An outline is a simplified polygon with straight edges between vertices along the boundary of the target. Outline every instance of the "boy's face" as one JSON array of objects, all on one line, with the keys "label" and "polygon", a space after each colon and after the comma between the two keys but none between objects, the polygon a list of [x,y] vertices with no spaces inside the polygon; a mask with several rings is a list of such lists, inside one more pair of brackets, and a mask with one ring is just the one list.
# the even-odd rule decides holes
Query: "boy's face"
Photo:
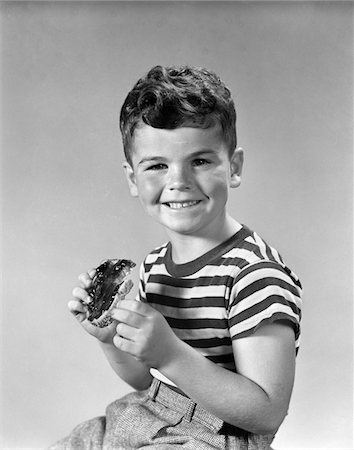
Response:
[{"label": "boy's face", "polygon": [[148,214],[165,227],[168,234],[173,233],[213,237],[222,229],[225,219],[225,207],[228,196],[229,188],[239,186],[243,159],[242,150],[236,150],[231,157],[222,136],[220,127],[216,125],[207,129],[183,127],[172,130],[157,129],[147,125],[143,125],[135,130],[132,146],[132,167],[128,163],[124,165],[130,189],[131,195],[139,197],[142,204]]}]

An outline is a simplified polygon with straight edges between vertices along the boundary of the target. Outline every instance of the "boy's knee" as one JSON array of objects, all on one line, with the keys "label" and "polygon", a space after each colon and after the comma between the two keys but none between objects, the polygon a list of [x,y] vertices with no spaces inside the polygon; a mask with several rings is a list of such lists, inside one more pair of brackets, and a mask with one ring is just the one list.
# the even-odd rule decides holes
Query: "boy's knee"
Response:
[{"label": "boy's knee", "polygon": [[69,435],[52,446],[47,450],[95,450],[102,449],[103,441],[105,433],[105,429],[106,421],[104,416],[94,418],[77,425]]}]

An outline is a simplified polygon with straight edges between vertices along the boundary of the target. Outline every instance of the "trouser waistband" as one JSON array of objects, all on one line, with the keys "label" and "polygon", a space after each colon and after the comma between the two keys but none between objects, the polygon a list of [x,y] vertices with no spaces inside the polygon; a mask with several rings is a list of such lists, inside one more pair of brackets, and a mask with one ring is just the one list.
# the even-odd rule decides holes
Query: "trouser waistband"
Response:
[{"label": "trouser waistband", "polygon": [[208,427],[216,432],[237,436],[244,436],[248,435],[248,432],[233,426],[227,423],[210,413],[193,401],[183,393],[176,389],[154,378],[149,390],[148,394],[151,399],[160,403],[184,415],[184,419],[190,422],[193,420]]}]

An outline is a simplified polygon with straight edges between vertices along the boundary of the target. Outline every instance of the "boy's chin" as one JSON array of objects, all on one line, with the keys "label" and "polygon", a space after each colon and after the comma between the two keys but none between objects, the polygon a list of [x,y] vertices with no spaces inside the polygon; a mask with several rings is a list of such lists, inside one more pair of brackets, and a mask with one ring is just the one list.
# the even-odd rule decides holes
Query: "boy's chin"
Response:
[{"label": "boy's chin", "polygon": [[199,236],[202,232],[200,225],[192,224],[179,224],[175,222],[171,224],[162,223],[161,225],[165,228],[165,229],[168,234],[176,234],[184,236]]}]

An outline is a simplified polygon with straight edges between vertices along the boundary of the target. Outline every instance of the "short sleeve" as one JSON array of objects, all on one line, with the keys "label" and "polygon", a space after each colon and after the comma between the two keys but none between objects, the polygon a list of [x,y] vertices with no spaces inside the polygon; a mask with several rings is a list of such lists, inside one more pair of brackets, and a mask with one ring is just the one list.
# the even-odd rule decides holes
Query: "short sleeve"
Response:
[{"label": "short sleeve", "polygon": [[245,337],[254,333],[258,328],[264,324],[273,322],[279,320],[285,320],[291,324],[295,333],[296,349],[298,349],[300,338],[301,302],[302,287],[299,280],[287,267],[275,262],[262,260],[249,265],[245,268],[236,276],[231,293],[228,319],[231,338],[234,339]]}]

